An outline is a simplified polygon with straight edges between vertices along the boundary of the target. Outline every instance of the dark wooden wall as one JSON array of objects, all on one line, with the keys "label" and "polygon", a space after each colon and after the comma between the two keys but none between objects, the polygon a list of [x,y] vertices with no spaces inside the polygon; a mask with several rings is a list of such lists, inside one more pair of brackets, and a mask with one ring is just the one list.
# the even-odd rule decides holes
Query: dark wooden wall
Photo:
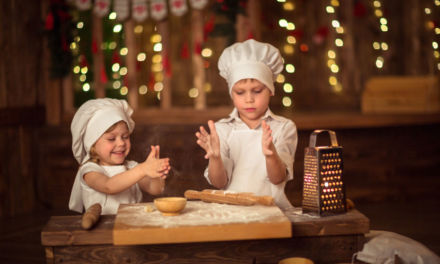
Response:
[{"label": "dark wooden wall", "polygon": [[[373,200],[378,201],[391,198],[412,197],[419,194],[435,196],[440,185],[439,175],[440,167],[440,141],[436,138],[440,133],[440,124],[430,125],[365,128],[336,129],[339,142],[343,147],[345,169],[344,174],[348,198],[355,200]],[[207,162],[203,157],[204,153],[195,142],[194,131],[198,130],[198,125],[141,125],[136,128],[132,137],[133,145],[131,158],[140,161],[146,157],[149,144],[160,144],[162,156],[167,156],[171,158],[173,169],[168,179],[164,195],[183,195],[184,190],[191,189],[199,190],[210,187],[202,175]],[[67,208],[70,192],[77,166],[71,152],[70,130],[66,127],[59,128],[45,128],[35,132],[37,137],[43,139],[38,142],[37,165],[38,176],[36,180],[38,201],[42,204],[53,208]],[[303,152],[308,143],[311,130],[300,130],[298,147],[295,162],[295,178],[286,186],[286,193],[293,204],[297,206],[301,205],[301,200],[303,169]],[[150,202],[153,197],[146,195],[145,200]],[[325,138],[321,144],[326,145],[329,141]]]}]

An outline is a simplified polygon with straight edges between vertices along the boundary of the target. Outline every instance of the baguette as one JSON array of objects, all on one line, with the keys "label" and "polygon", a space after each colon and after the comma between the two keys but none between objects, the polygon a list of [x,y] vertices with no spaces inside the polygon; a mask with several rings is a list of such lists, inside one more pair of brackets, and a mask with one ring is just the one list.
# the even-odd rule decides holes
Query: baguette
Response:
[{"label": "baguette", "polygon": [[101,206],[99,203],[96,203],[89,207],[83,215],[82,218],[81,225],[83,229],[87,230],[93,227],[98,221],[101,214],[102,207]]}]

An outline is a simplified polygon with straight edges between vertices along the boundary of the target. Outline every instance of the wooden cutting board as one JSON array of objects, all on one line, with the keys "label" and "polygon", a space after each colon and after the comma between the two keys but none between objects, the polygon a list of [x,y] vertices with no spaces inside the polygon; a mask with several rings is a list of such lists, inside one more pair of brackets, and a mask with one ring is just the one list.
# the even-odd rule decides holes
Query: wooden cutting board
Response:
[{"label": "wooden cutting board", "polygon": [[186,207],[179,216],[162,216],[152,203],[128,204],[120,205],[115,221],[113,232],[113,241],[115,245],[155,244],[235,240],[282,238],[291,237],[291,222],[277,206],[265,206],[259,205],[245,206],[210,203],[199,201],[188,201]]}]

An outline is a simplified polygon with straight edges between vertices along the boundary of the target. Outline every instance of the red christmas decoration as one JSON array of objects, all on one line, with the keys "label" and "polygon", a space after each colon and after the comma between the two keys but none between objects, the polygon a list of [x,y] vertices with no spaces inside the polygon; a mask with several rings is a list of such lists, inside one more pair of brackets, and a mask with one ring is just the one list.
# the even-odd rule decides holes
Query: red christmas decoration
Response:
[{"label": "red christmas decoration", "polygon": [[121,60],[118,52],[115,50],[112,55],[112,64],[118,63],[119,65],[121,62]]},{"label": "red christmas decoration", "polygon": [[48,13],[48,14],[46,18],[45,25],[45,29],[48,30],[52,30],[54,27],[54,17],[52,12]]},{"label": "red christmas decoration", "polygon": [[303,30],[299,29],[296,29],[292,31],[288,34],[291,36],[295,37],[298,41],[302,38],[304,34]]},{"label": "red christmas decoration", "polygon": [[198,43],[195,43],[194,49],[194,53],[198,55],[201,55],[202,49],[202,44],[200,42],[196,42]]},{"label": "red christmas decoration", "polygon": [[363,17],[365,16],[367,11],[365,6],[362,2],[358,1],[357,2],[356,4],[355,4],[353,12],[354,16],[359,17]]},{"label": "red christmas decoration", "polygon": [[171,66],[168,55],[166,54],[165,53],[162,60],[162,64],[166,74],[169,77],[171,77],[172,73],[171,68]]},{"label": "red christmas decoration", "polygon": [[95,39],[93,37],[91,45],[91,50],[93,54],[96,54],[98,51],[97,43]]},{"label": "red christmas decoration", "polygon": [[90,66],[89,65],[85,55],[81,54],[79,57],[79,65],[81,68],[86,67]]},{"label": "red christmas decoration", "polygon": [[189,51],[188,44],[185,42],[182,47],[180,54],[181,58],[184,59],[188,59],[190,56]]},{"label": "red christmas decoration", "polygon": [[100,79],[101,83],[106,84],[108,81],[108,79],[105,68],[102,64],[100,72]]}]

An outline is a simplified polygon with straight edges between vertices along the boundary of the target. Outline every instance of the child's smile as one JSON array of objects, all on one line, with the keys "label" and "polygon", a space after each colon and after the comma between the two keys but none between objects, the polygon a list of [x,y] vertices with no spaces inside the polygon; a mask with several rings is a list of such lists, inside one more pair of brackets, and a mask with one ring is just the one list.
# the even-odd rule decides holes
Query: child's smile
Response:
[{"label": "child's smile", "polygon": [[125,159],[129,152],[131,147],[129,131],[125,122],[120,122],[110,131],[105,133],[99,138],[95,144],[95,151],[98,156],[100,165],[120,165],[124,163]]}]

